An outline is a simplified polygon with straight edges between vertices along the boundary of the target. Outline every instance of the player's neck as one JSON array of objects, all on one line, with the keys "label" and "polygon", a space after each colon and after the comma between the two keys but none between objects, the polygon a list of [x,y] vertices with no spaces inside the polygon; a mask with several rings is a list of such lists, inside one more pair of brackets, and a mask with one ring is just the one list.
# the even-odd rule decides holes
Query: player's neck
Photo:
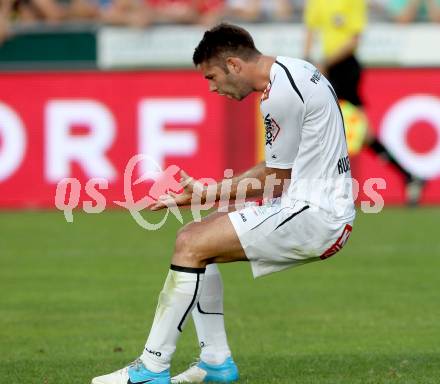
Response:
[{"label": "player's neck", "polygon": [[263,92],[266,88],[270,80],[270,74],[271,68],[277,58],[270,56],[261,55],[258,59],[255,65],[254,72],[255,70],[254,77],[254,82],[253,86],[255,91]]}]

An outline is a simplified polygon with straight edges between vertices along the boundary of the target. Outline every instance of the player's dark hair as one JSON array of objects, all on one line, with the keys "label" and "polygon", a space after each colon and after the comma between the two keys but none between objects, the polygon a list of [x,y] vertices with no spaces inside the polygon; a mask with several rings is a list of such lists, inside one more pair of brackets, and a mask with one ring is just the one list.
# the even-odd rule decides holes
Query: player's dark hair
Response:
[{"label": "player's dark hair", "polygon": [[213,60],[218,60],[221,66],[225,67],[224,60],[229,56],[235,56],[248,61],[262,54],[256,48],[252,37],[248,31],[238,26],[226,23],[222,23],[205,32],[203,38],[195,49],[193,57],[194,66]]}]

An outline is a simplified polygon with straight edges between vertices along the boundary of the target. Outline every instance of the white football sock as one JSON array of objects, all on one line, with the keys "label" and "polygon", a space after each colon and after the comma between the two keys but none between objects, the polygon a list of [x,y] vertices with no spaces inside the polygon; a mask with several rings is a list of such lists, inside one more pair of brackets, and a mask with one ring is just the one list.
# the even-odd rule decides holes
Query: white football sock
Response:
[{"label": "white football sock", "polygon": [[147,369],[157,373],[169,369],[172,356],[176,348],[176,343],[191,312],[199,299],[205,272],[205,268],[188,268],[171,265],[170,270],[159,298],[154,320],[144,351],[140,357]]},{"label": "white football sock", "polygon": [[202,291],[197,306],[193,308],[192,315],[201,348],[201,360],[209,364],[217,365],[223,363],[227,357],[231,356],[231,352],[228,346],[224,323],[223,308],[223,285],[220,273],[216,264],[211,264],[207,266]]}]

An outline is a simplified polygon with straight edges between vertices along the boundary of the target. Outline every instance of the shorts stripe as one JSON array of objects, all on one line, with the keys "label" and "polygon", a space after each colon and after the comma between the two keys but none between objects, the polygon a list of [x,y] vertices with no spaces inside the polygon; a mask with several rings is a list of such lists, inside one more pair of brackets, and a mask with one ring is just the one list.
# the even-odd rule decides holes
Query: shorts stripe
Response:
[{"label": "shorts stripe", "polygon": [[287,218],[276,227],[275,230],[277,229],[292,219],[296,216],[298,215],[309,208],[308,204],[307,206],[305,206],[300,210],[299,211],[294,213],[290,216]]},{"label": "shorts stripe", "polygon": [[278,211],[267,217],[262,221],[252,228],[250,229],[253,230],[257,228],[269,219],[277,214],[278,214],[285,209],[287,209],[287,207],[283,207],[285,208],[282,208]]}]

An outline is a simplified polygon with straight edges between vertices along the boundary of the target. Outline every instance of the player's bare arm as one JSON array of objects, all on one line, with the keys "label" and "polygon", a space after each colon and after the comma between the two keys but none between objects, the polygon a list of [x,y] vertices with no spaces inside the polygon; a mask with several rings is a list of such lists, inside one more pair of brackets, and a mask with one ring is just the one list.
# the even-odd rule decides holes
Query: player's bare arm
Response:
[{"label": "player's bare arm", "polygon": [[216,188],[206,186],[196,180],[183,171],[179,172],[181,177],[179,181],[183,189],[182,193],[178,194],[171,192],[161,197],[151,208],[151,210],[159,210],[167,207],[171,204],[179,206],[185,206],[190,205],[193,201],[197,201],[202,204],[207,201],[214,202],[218,202],[225,198],[233,202],[239,198],[266,198],[279,197],[286,188],[290,180],[291,173],[291,169],[280,169],[267,167],[264,161],[239,175],[231,179],[225,179],[217,183]]}]

